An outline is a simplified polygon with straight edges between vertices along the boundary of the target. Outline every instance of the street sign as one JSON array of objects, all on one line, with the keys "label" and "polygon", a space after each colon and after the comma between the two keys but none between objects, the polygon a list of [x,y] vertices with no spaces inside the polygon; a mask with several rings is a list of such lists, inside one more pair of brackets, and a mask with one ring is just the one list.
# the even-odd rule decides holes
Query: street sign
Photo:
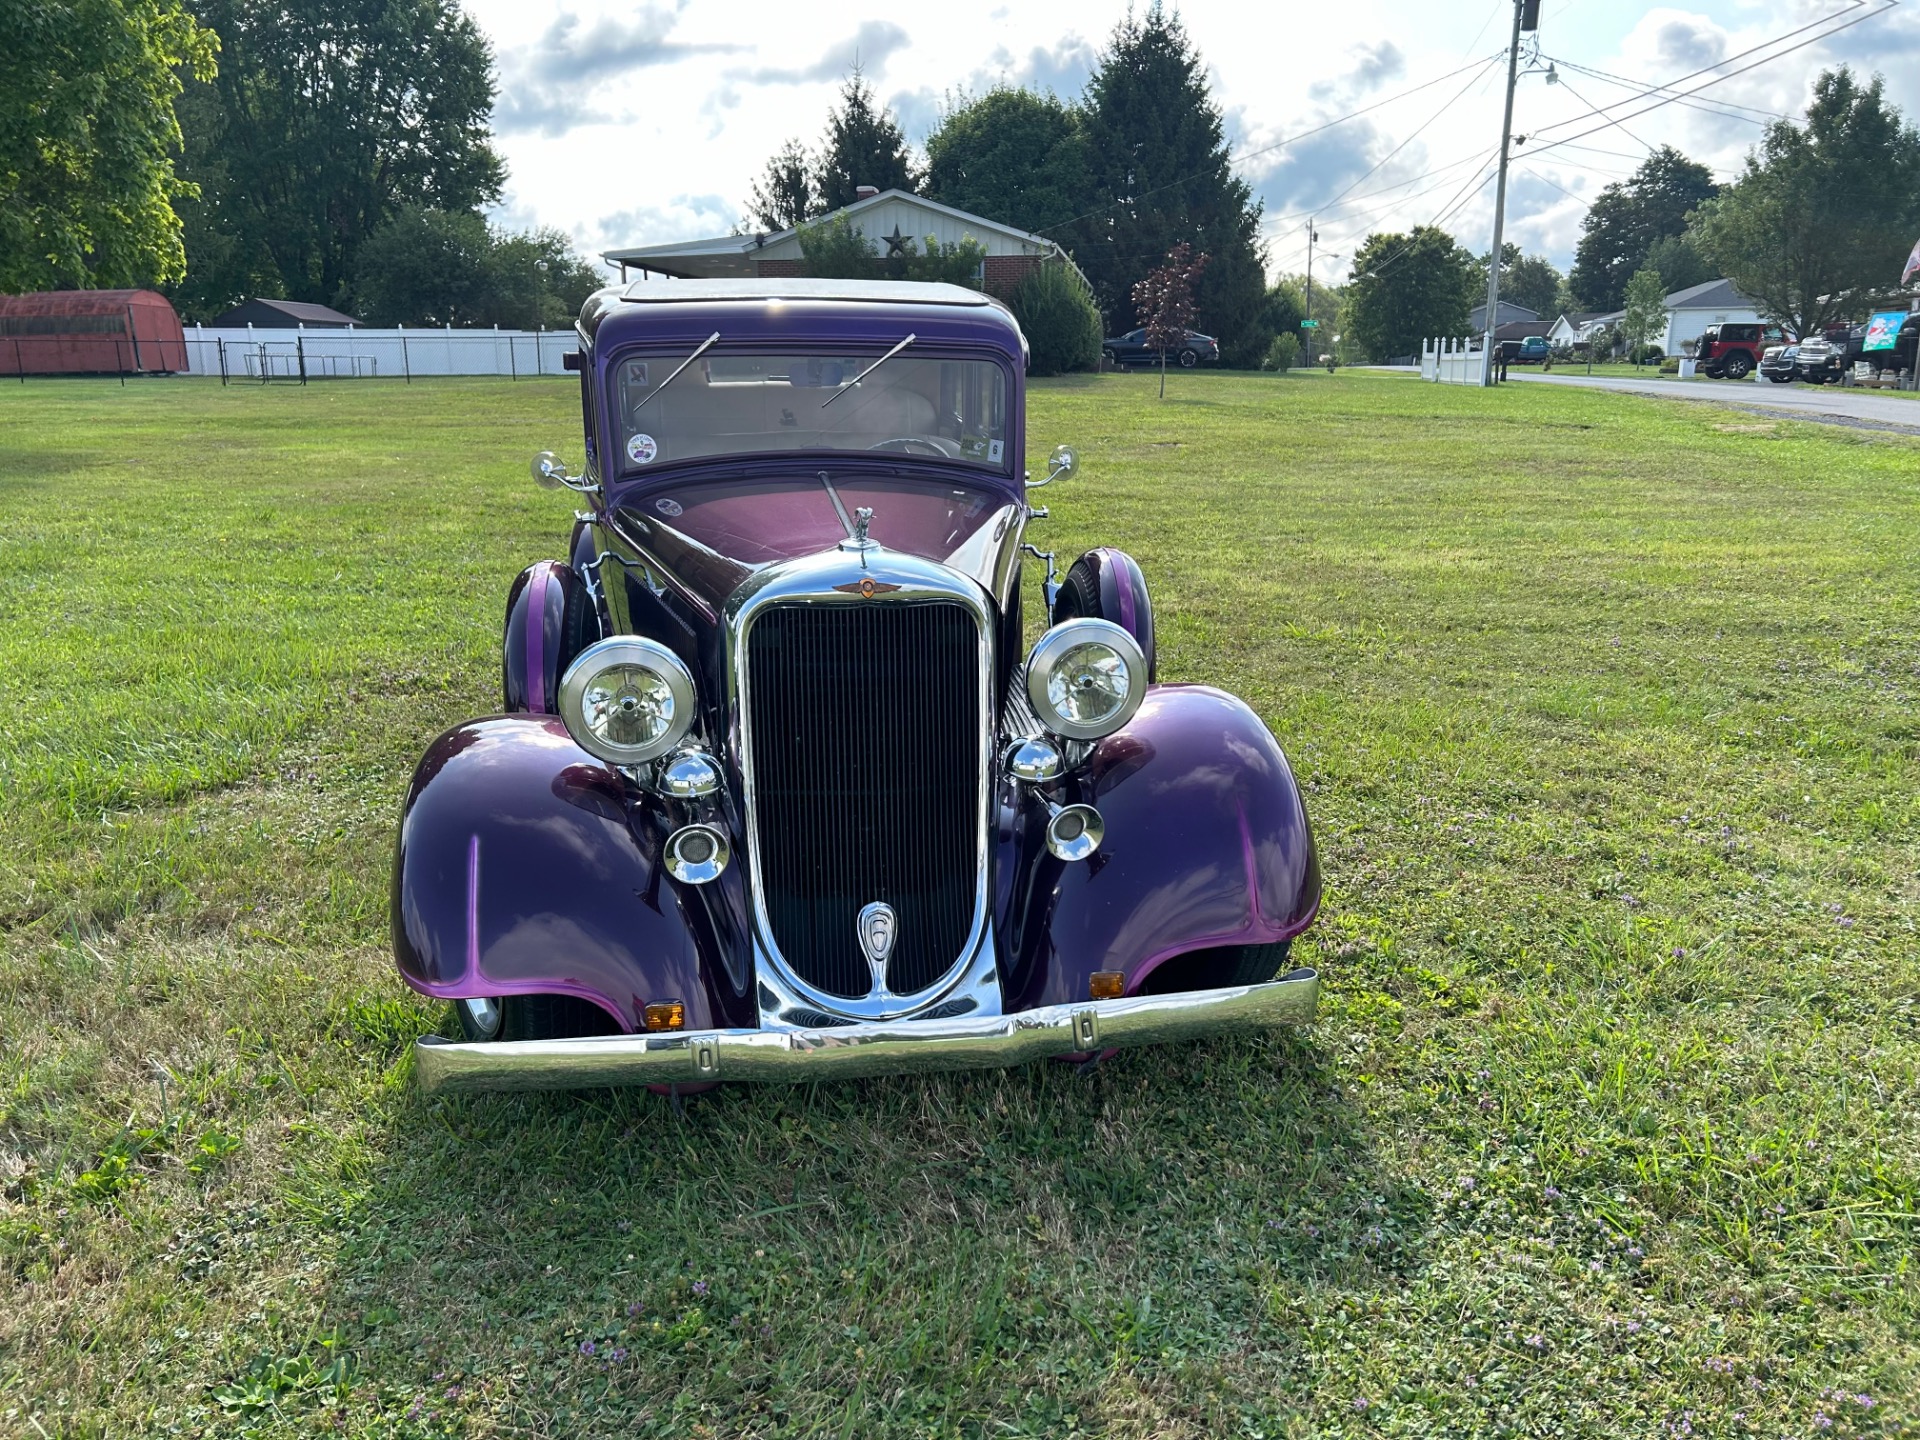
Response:
[{"label": "street sign", "polygon": [[1306,319],[1301,322],[1301,328],[1316,328],[1321,324],[1317,320],[1311,319]]}]

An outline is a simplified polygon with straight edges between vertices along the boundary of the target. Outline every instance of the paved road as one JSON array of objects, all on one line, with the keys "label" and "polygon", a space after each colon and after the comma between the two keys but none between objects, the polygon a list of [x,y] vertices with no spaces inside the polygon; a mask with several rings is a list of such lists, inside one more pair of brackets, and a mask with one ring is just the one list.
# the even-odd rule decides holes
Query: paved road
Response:
[{"label": "paved road", "polygon": [[1779,385],[1768,382],[1645,380],[1541,372],[1510,366],[1509,381],[1578,386],[1745,407],[1811,421],[1863,428],[1920,434],[1920,397],[1831,386]]}]

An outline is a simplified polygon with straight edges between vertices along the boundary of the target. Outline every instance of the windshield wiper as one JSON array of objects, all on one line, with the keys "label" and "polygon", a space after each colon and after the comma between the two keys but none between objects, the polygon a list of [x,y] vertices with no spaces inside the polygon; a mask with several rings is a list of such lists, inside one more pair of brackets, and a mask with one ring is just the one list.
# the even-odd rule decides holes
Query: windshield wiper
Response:
[{"label": "windshield wiper", "polygon": [[639,401],[633,408],[633,413],[637,413],[648,402],[671,384],[690,365],[717,342],[721,337],[720,332],[715,331],[701,344],[657,387]]},{"label": "windshield wiper", "polygon": [[905,338],[872,364],[851,380],[844,383],[836,392],[821,404],[823,410],[863,380],[875,370],[913,343],[917,338],[914,333],[909,333]]}]

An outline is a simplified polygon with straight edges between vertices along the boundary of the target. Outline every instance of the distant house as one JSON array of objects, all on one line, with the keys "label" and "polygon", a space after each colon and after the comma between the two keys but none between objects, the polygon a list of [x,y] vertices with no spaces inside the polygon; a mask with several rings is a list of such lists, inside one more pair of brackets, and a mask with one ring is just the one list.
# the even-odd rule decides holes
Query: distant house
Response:
[{"label": "distant house", "polygon": [[1597,327],[1614,325],[1624,312],[1573,312],[1560,314],[1546,333],[1551,345],[1568,346],[1584,342]]},{"label": "distant house", "polygon": [[1664,332],[1653,339],[1667,355],[1682,353],[1685,342],[1699,340],[1709,325],[1727,322],[1742,323],[1759,322],[1765,318],[1753,302],[1738,292],[1731,281],[1724,277],[1666,295],[1667,323]]},{"label": "distant house", "polygon": [[[1519,322],[1533,322],[1541,319],[1538,311],[1503,300],[1499,302],[1496,328]],[[1470,310],[1467,330],[1470,335],[1484,334],[1485,327],[1486,306],[1483,302]]]},{"label": "distant house", "polygon": [[323,305],[278,299],[257,298],[243,302],[209,322],[207,328],[244,328],[250,325],[258,329],[343,328],[359,325],[360,320]]},{"label": "distant house", "polygon": [[[896,189],[870,193],[821,219],[844,217],[883,256],[905,252],[910,243],[917,254],[929,235],[946,247],[971,236],[987,252],[977,282],[987,292],[1006,299],[1024,276],[1052,257],[1067,260],[1064,251],[1050,239]],[[620,269],[623,284],[629,273],[676,278],[727,278],[797,276],[803,273],[804,257],[796,228],[772,233],[730,235],[712,239],[639,246],[603,252],[602,259]]]},{"label": "distant house", "polygon": [[1511,321],[1500,326],[1494,333],[1495,341],[1520,340],[1536,336],[1547,336],[1551,328],[1547,322],[1536,319]]}]

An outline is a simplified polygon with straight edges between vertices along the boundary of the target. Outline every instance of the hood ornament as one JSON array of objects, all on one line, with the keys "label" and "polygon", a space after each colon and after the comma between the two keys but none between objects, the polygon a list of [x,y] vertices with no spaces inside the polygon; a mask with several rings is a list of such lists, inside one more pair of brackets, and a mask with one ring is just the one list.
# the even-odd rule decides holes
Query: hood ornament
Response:
[{"label": "hood ornament", "polygon": [[856,920],[857,937],[871,973],[870,996],[887,996],[886,968],[897,938],[897,917],[893,907],[883,902],[872,902],[863,907]]},{"label": "hood ornament", "polygon": [[870,544],[869,531],[874,512],[871,507],[862,506],[856,509],[854,527],[853,542],[856,546],[864,547]]}]

